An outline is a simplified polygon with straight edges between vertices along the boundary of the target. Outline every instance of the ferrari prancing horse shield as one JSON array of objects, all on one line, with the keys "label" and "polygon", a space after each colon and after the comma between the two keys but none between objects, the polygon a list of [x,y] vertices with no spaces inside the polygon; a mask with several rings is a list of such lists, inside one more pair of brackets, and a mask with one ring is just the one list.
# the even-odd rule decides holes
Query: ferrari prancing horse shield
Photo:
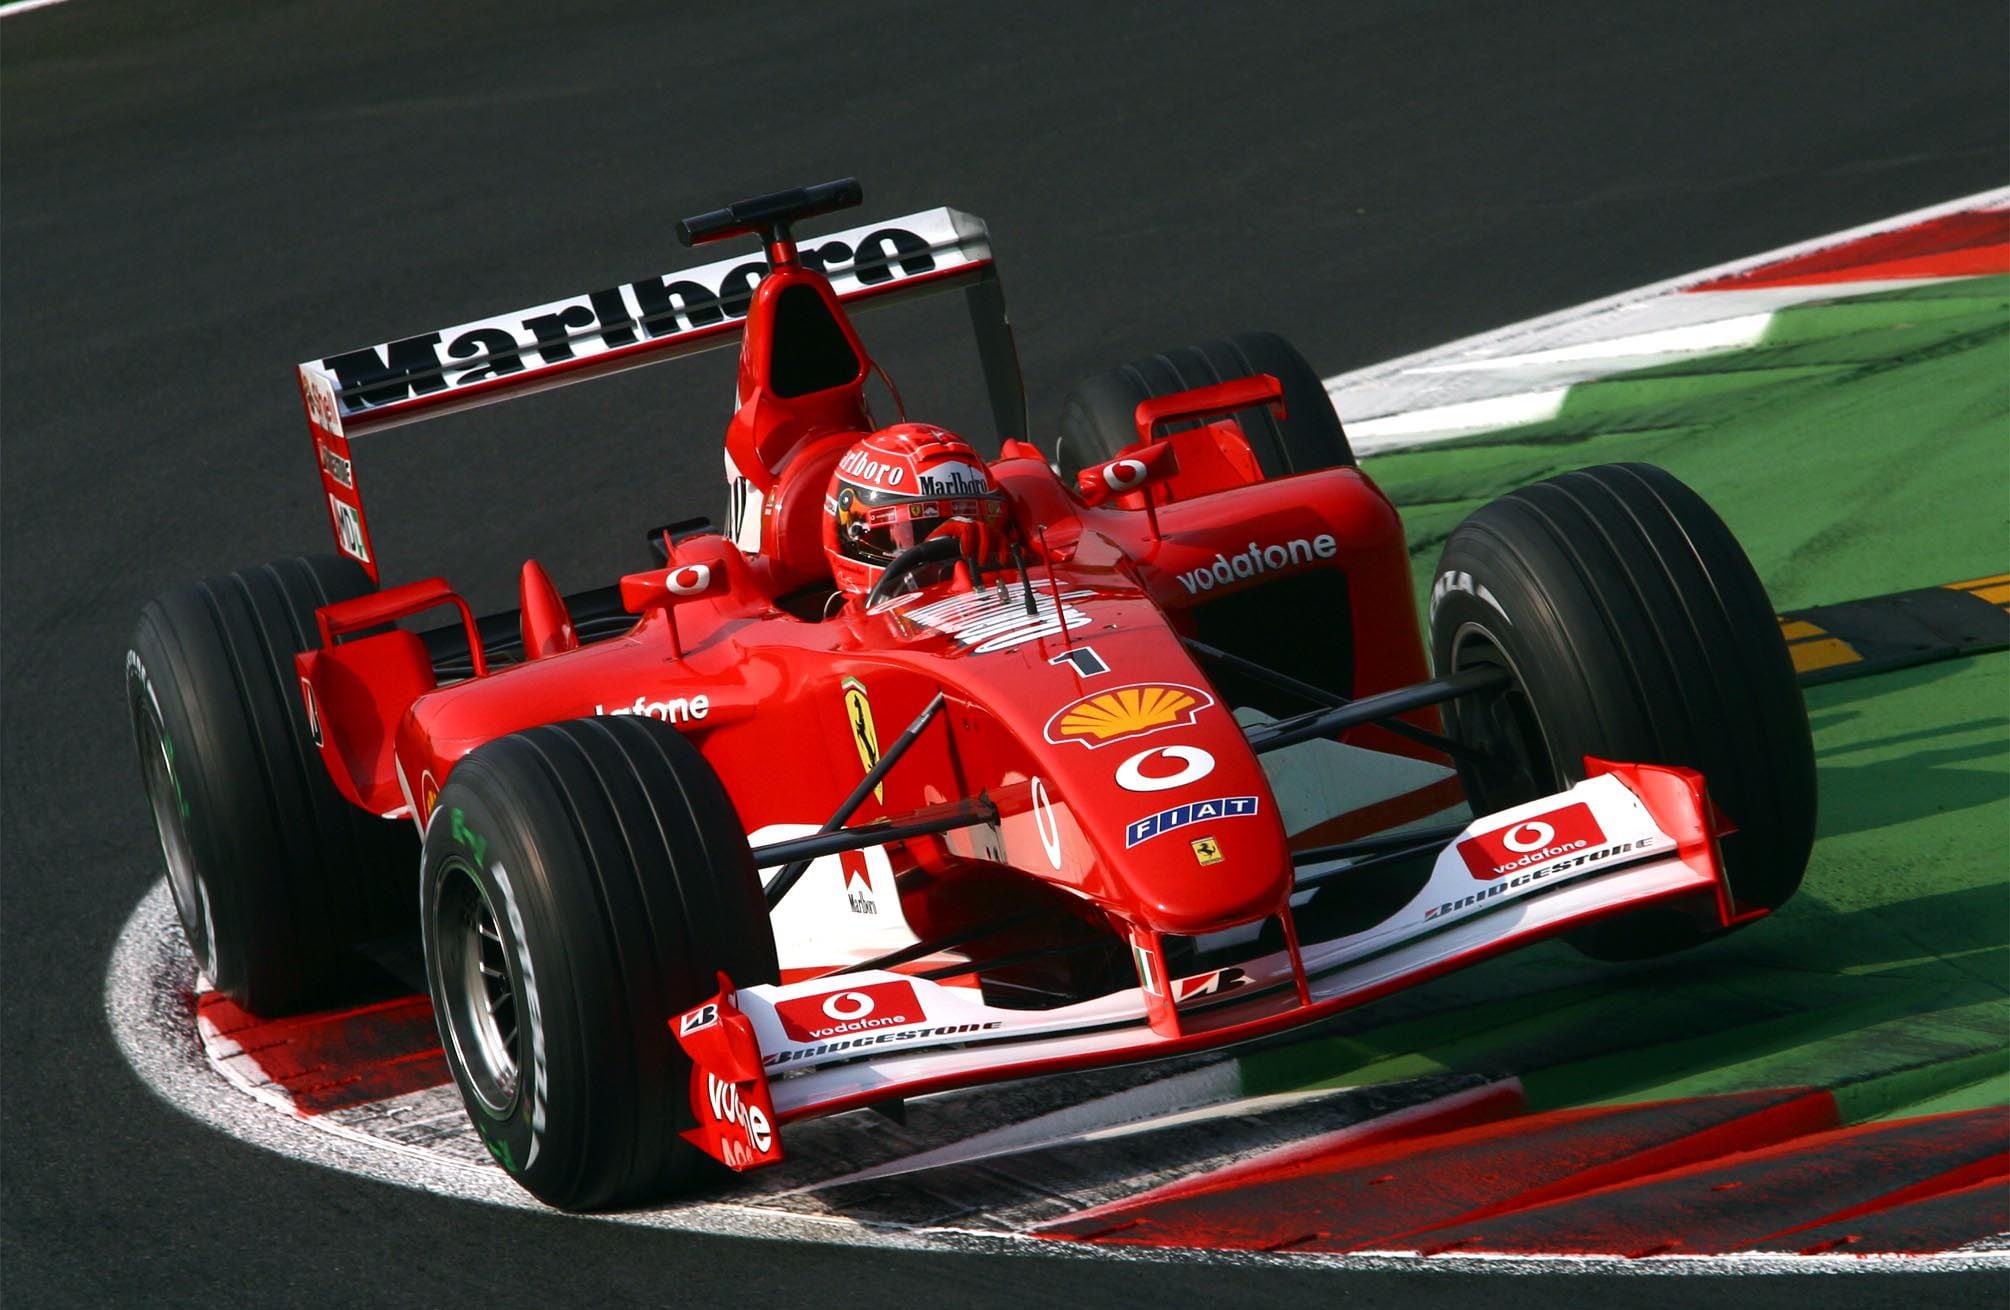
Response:
[{"label": "ferrari prancing horse shield", "polygon": [[[880,753],[874,720],[865,687],[857,678],[845,678],[841,684],[849,730],[860,757],[864,771],[868,773],[879,763]],[[884,802],[884,783],[874,788],[875,799]]]}]

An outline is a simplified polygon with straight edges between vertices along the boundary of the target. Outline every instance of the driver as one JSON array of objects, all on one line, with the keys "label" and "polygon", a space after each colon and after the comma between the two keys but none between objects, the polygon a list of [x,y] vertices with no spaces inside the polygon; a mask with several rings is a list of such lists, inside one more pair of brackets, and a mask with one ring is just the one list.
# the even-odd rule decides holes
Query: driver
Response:
[{"label": "driver", "polygon": [[838,588],[850,597],[866,595],[898,554],[934,536],[955,536],[962,544],[962,555],[982,566],[1000,560],[1008,517],[1004,499],[979,457],[961,437],[929,424],[904,423],[880,430],[856,443],[838,463],[825,501],[824,544]]}]

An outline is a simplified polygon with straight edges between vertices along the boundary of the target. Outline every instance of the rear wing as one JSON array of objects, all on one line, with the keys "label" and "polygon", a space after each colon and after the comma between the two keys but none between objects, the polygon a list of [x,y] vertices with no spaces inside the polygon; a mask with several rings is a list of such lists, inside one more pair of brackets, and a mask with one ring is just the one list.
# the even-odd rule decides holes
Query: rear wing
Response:
[{"label": "rear wing", "polygon": [[[363,511],[349,442],[368,433],[736,343],[753,293],[769,264],[758,254],[639,280],[522,310],[301,363],[297,370],[337,546],[376,577],[378,571]],[[1027,431],[1023,385],[985,223],[946,206],[799,242],[802,262],[823,272],[847,307],[872,307],[957,289],[965,291],[991,406],[1001,437],[1023,437]]]}]

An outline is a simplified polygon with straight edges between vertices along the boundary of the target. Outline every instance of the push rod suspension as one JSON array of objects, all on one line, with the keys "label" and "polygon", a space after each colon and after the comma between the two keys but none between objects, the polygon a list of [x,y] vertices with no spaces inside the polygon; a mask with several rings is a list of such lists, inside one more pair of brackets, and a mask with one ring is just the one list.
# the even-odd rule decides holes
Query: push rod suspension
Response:
[{"label": "push rod suspension", "polygon": [[980,798],[931,807],[900,817],[879,820],[854,828],[843,828],[754,848],[753,855],[757,867],[787,866],[853,850],[858,850],[912,837],[934,834],[976,824],[996,821],[998,810],[988,799]]},{"label": "push rod suspension", "polygon": [[1304,849],[1291,853],[1294,865],[1322,864],[1338,860],[1353,859],[1423,846],[1446,844],[1464,830],[1464,823],[1450,823],[1397,832],[1381,833],[1342,843]]},{"label": "push rod suspension", "polygon": [[1252,752],[1262,754],[1307,740],[1330,737],[1348,728],[1379,721],[1393,715],[1505,685],[1510,676],[1504,668],[1482,666],[1355,700],[1342,705],[1308,712],[1251,728],[1246,736]]},{"label": "push rod suspension", "polygon": [[[1293,853],[1293,862],[1301,871],[1294,880],[1294,892],[1309,891],[1337,879],[1358,877],[1384,865],[1401,863],[1439,850],[1462,830],[1462,825],[1452,824],[1402,833],[1388,834],[1335,846],[1309,849]],[[1321,864],[1329,867],[1306,870],[1306,866]],[[1340,860],[1348,861],[1335,867],[1331,862]]]},{"label": "push rod suspension", "polygon": [[1044,917],[1043,912],[1035,910],[1015,915],[984,925],[903,947],[872,959],[830,970],[830,975],[866,972],[889,969],[943,951],[962,947],[1013,928],[1025,926]]},{"label": "push rod suspension", "polygon": [[[1335,708],[1352,703],[1346,697],[1194,638],[1183,638],[1183,643],[1196,654],[1306,700]],[[1390,719],[1379,724],[1388,731],[1456,758],[1479,758],[1482,753],[1450,738],[1396,719]]]}]

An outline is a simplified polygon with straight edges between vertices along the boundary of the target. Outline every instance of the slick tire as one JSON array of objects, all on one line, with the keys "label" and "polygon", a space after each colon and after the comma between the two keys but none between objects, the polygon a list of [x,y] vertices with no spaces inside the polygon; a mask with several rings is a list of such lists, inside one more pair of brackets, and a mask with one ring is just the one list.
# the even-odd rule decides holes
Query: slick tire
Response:
[{"label": "slick tire", "polygon": [[332,555],[289,558],[167,591],[144,606],[126,658],[127,696],[142,772],[178,913],[197,963],[219,991],[256,1015],[277,1016],[347,999],[377,973],[346,947],[410,925],[418,841],[409,823],[376,819],[344,801],[327,775],[308,727],[293,656],[318,644],[315,608],[371,592],[370,578],[352,562]]},{"label": "slick tire", "polygon": [[506,736],[480,747],[454,767],[429,822],[422,858],[422,925],[428,981],[443,1048],[474,1127],[496,1160],[524,1188],[548,1204],[574,1211],[635,1205],[684,1191],[713,1175],[710,1159],[679,1136],[695,1125],[690,1106],[690,1064],[670,1031],[670,1019],[716,992],[721,970],[738,986],[773,983],[778,976],[773,935],[744,830],[716,773],[676,730],[643,716],[566,721]]},{"label": "slick tire", "polygon": [[[1488,755],[1484,764],[1462,764],[1461,773],[1475,814],[1483,814],[1565,788],[1584,777],[1583,756],[1694,768],[1704,775],[1712,799],[1737,830],[1721,842],[1727,876],[1740,903],[1777,909],[1797,890],[1811,851],[1816,817],[1815,770],[1808,721],[1789,655],[1763,586],[1730,530],[1697,494],[1665,471],[1645,464],[1618,464],[1567,473],[1509,494],[1475,512],[1450,535],[1441,557],[1430,602],[1431,654],[1440,673],[1498,664],[1513,675],[1504,691],[1447,705],[1448,731]],[[1681,910],[1657,908],[1579,929],[1567,939],[1586,954],[1603,959],[1645,958],[1688,947],[1712,935]]]},{"label": "slick tire", "polygon": [[1069,483],[1080,470],[1111,458],[1138,439],[1133,419],[1137,404],[1145,400],[1193,388],[1266,373],[1282,382],[1287,415],[1281,422],[1262,406],[1236,414],[1266,479],[1356,464],[1353,453],[1319,376],[1292,345],[1275,334],[1252,331],[1152,355],[1086,378],[1065,400],[1059,424],[1055,460]]}]

